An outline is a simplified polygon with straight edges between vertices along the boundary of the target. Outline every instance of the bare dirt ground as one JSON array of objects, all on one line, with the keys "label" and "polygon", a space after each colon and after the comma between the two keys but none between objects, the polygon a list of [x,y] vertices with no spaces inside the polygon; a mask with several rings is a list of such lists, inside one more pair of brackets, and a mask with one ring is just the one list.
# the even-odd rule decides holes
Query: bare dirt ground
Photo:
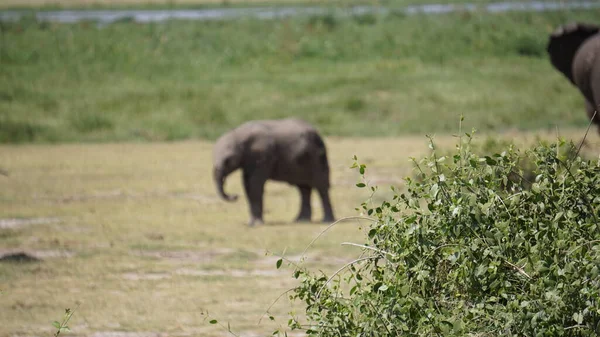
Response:
[{"label": "bare dirt ground", "polygon": [[[330,273],[361,254],[357,247],[341,246],[342,242],[365,243],[364,231],[369,221],[347,220],[336,225],[311,247],[303,260],[301,254],[310,242],[329,225],[321,223],[299,224],[291,223],[299,207],[299,194],[287,184],[268,182],[265,198],[265,225],[254,228],[245,226],[248,216],[239,171],[228,178],[226,190],[242,196],[236,203],[226,203],[217,198],[211,176],[211,142],[187,141],[171,143],[139,143],[0,146],[0,164],[11,174],[0,177],[0,256],[22,253],[36,258],[30,261],[0,260],[0,337],[52,335],[52,321],[61,319],[65,308],[77,308],[69,327],[73,336],[117,337],[190,336],[227,336],[223,328],[206,322],[206,312],[242,336],[264,336],[285,325],[289,312],[302,316],[301,306],[283,298],[270,309],[277,321],[260,318],[278,296],[296,284],[292,276],[293,266],[284,263],[281,269],[274,268],[279,255],[284,254],[291,261]],[[355,154],[367,167],[367,183],[381,187],[373,199],[380,200],[391,195],[389,185],[403,186],[403,177],[413,174],[409,157],[421,157],[429,151],[424,135],[399,138],[372,139],[331,137],[326,140],[332,169],[332,201],[338,218],[357,215],[356,207],[370,196],[369,190],[355,187],[360,178],[355,169],[350,169]],[[508,132],[503,134],[479,135],[476,141],[484,141],[486,137],[511,139],[521,143],[531,143],[538,137],[553,139],[555,132],[531,133]],[[457,141],[452,135],[437,135],[436,144],[443,149],[452,149]],[[569,139],[580,140],[585,130],[566,130],[560,134]],[[589,136],[590,154],[598,156],[598,137],[594,134]],[[313,199],[315,221],[322,216],[316,192]]]}]

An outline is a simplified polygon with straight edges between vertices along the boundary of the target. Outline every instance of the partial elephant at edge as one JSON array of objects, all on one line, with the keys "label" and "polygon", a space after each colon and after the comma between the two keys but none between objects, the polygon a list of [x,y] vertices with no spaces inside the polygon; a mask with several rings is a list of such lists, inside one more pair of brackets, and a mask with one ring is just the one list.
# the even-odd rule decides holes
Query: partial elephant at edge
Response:
[{"label": "partial elephant at edge", "polygon": [[312,189],[318,190],[324,213],[323,222],[331,222],[335,219],[329,195],[330,181],[330,171],[325,143],[315,127],[303,120],[295,118],[249,121],[225,133],[216,140],[213,149],[213,178],[219,196],[226,201],[235,201],[239,196],[226,194],[224,187],[227,176],[238,169],[242,169],[242,179],[250,214],[249,227],[263,222],[263,210],[264,188],[267,180],[286,182],[297,187],[300,193],[301,201],[300,210],[296,218],[297,222],[311,221],[312,212],[310,201]]},{"label": "partial elephant at edge", "polygon": [[[586,111],[589,119],[591,119],[600,106],[600,26],[586,23],[574,22],[560,26],[550,35],[547,47],[547,51],[549,55],[552,65],[564,75],[572,84],[576,86],[585,98]],[[597,124],[599,134],[600,132],[600,111],[593,119],[593,123]]]}]

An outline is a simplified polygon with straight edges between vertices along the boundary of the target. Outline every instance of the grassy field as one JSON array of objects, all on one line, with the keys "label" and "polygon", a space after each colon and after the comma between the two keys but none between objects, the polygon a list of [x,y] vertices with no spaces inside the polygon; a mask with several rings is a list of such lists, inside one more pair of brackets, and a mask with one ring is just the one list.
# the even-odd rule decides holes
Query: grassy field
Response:
[{"label": "grassy field", "polygon": [[[169,8],[175,7],[178,8],[228,6],[251,6],[274,5],[283,5],[296,4],[307,5],[316,4],[320,5],[326,2],[322,0],[273,0],[269,1],[261,0],[29,0],[25,1],[19,0],[0,0],[0,8],[13,9],[46,9],[67,8],[71,9],[88,8]],[[339,0],[334,1],[339,3]]]},{"label": "grassy field", "polygon": [[[401,6],[414,4],[433,3],[464,3],[469,1],[457,0],[436,1],[426,0],[389,0],[385,1],[377,0],[0,0],[0,8],[11,9],[48,9],[67,8],[71,9],[88,8],[194,8],[205,7],[268,6],[291,5],[308,6],[320,5],[318,6],[339,5],[359,5],[363,4],[372,5]],[[479,0],[469,3],[486,3],[493,2],[492,0]],[[503,2],[516,2],[519,0],[506,0]]]},{"label": "grassy field", "polygon": [[250,119],[302,116],[330,136],[393,136],[452,131],[460,114],[465,114],[467,127],[474,126],[482,130],[539,129],[585,126],[587,122],[580,93],[551,66],[544,50],[548,35],[558,24],[574,20],[595,22],[600,10],[539,13],[511,13],[501,14],[463,13],[429,16],[361,16],[345,19],[330,15],[270,21],[242,20],[222,22],[170,22],[162,24],[140,24],[126,22],[100,27],[90,22],[68,25],[40,23],[30,20],[2,25],[0,44],[0,142],[56,142],[146,140],[214,139],[228,129]]},{"label": "grassy field", "polygon": [[[211,143],[198,140],[164,143],[127,143],[0,146],[0,162],[9,175],[0,177],[0,255],[22,250],[43,260],[29,263],[0,262],[0,337],[52,335],[52,321],[60,319],[64,308],[77,308],[70,324],[73,336],[115,337],[123,336],[225,336],[224,330],[203,320],[205,310],[222,322],[231,322],[233,330],[243,336],[268,335],[287,320],[287,312],[293,309],[302,317],[300,308],[284,298],[270,310],[278,320],[257,322],[278,295],[295,285],[291,267],[275,268],[277,258],[266,253],[284,254],[292,260],[298,260],[303,250],[328,224],[295,224],[290,222],[298,211],[299,199],[296,191],[282,183],[267,183],[265,225],[252,229],[245,225],[248,216],[244,198],[233,204],[218,200],[209,174]],[[396,138],[346,138],[330,137],[326,140],[332,165],[332,200],[338,218],[357,215],[354,209],[369,197],[368,190],[354,187],[359,178],[358,173],[350,168],[353,154],[366,164],[368,184],[381,186],[373,200],[389,197],[389,185],[402,186],[402,178],[412,173],[408,156],[420,157],[428,151],[426,137],[416,136]],[[349,220],[335,226],[308,250],[306,265],[331,272],[359,255],[359,249],[340,245],[344,241],[362,243],[366,221]],[[518,144],[531,143],[535,138],[532,133],[512,133],[479,135],[475,143],[482,144],[486,137],[515,140]],[[442,134],[434,137],[441,149],[451,149],[457,140],[451,136]],[[242,193],[239,171],[229,178],[227,186],[232,193]],[[561,136],[576,140],[585,132],[580,129],[560,130]],[[589,138],[597,156],[598,138]],[[549,132],[538,136],[551,140],[556,134]],[[321,210],[317,207],[314,219],[320,218]],[[313,194],[313,204],[318,205],[318,198]]]}]

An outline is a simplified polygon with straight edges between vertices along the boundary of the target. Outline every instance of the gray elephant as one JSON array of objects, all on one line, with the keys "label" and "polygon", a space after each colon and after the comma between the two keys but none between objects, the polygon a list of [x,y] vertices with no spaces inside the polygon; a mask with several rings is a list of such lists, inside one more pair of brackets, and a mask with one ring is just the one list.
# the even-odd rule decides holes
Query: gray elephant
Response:
[{"label": "gray elephant", "polygon": [[[585,98],[586,109],[589,119],[593,117],[595,111],[599,109],[600,99],[600,27],[595,25],[583,23],[570,23],[559,27],[551,34],[548,42],[547,49],[552,65],[562,73],[578,88]],[[593,121],[598,127],[598,131],[600,134],[600,110]]]},{"label": "gray elephant", "polygon": [[235,170],[242,168],[243,183],[249,207],[250,217],[248,225],[252,226],[263,222],[263,199],[264,187],[267,180],[282,181],[298,187],[301,198],[300,212],[296,218],[297,222],[310,221],[312,214],[310,200],[312,189],[316,189],[319,193],[324,211],[323,222],[335,221],[329,196],[330,180],[330,173],[325,144],[316,129],[305,121],[294,118],[276,120],[260,120],[247,122],[225,133],[215,142],[213,150],[213,177],[218,193],[224,200],[235,201],[238,196],[225,194],[224,185],[226,177]]}]

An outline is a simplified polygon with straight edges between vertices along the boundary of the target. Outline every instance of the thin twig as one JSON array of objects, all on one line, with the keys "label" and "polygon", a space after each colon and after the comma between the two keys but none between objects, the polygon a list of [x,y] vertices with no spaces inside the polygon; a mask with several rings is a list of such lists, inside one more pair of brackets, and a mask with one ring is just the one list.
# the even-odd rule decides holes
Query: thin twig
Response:
[{"label": "thin twig", "polygon": [[57,328],[57,330],[55,334],[53,335],[56,337],[58,337],[64,328],[68,328],[67,324],[73,315],[76,309],[78,309],[79,305],[78,303],[77,306],[75,310],[67,309],[66,308],[66,312],[65,316],[62,321]]},{"label": "thin twig", "polygon": [[363,248],[371,250],[385,254],[389,255],[393,257],[396,257],[397,255],[380,249],[364,245],[348,242],[344,242],[340,244],[343,245],[349,245]]},{"label": "thin twig", "polygon": [[431,252],[432,253],[439,249],[450,246],[458,246],[458,244],[445,244],[440,246],[439,246],[433,249]]},{"label": "thin twig", "polygon": [[316,237],[312,240],[304,250],[301,255],[302,258],[306,253],[307,251],[311,246],[317,240],[326,232],[335,225],[345,220],[357,219],[361,219],[368,220],[374,222],[378,220],[367,217],[361,216],[348,216],[350,217],[345,217],[337,220],[331,224],[326,228]]},{"label": "thin twig", "polygon": [[582,247],[586,245],[592,244],[593,243],[600,242],[600,240],[594,240],[587,242],[578,246],[577,246],[567,253],[567,255],[570,255],[577,250]]},{"label": "thin twig", "polygon": [[595,117],[597,113],[597,110],[595,110],[593,115],[591,118],[585,133],[584,136],[580,142],[580,143],[577,150],[573,158],[575,158],[578,156],[588,134]]},{"label": "thin twig", "polygon": [[287,249],[287,246],[286,248],[282,254],[283,255],[279,255],[273,252],[270,252],[268,249],[266,252],[271,254],[274,256],[278,257],[283,260],[284,260],[290,264],[294,265],[296,268],[295,270],[300,267],[299,264],[289,259],[284,256]]},{"label": "thin twig", "polygon": [[508,216],[509,214],[509,219],[511,219],[512,221],[512,217],[509,210],[504,202],[500,196],[496,193],[494,192],[496,191],[491,190],[491,191],[502,204],[505,208],[507,212]]},{"label": "thin twig", "polygon": [[294,287],[294,288],[289,289],[278,296],[271,304],[266,310],[260,318],[257,324],[260,324],[265,315],[267,315],[269,310],[272,308],[279,299],[288,293],[294,290],[298,289],[298,287]]},{"label": "thin twig", "polygon": [[[581,197],[585,203],[586,206],[588,207],[591,214],[595,222],[597,223],[599,222],[594,210],[594,208],[591,203],[588,199],[586,194],[585,193],[581,195]],[[574,180],[572,181],[576,181],[576,179],[570,169],[570,166],[567,166],[563,161],[558,158],[556,158],[557,161],[564,166],[568,175]]]},{"label": "thin twig", "polygon": [[[229,326],[226,327],[218,320],[215,319],[208,322],[211,324],[217,324],[223,328],[225,330],[231,335],[237,337],[241,337],[241,336],[233,332],[231,329],[229,322],[227,322],[227,325]],[[208,311],[204,312],[201,312],[201,315],[206,315],[204,319],[205,322],[208,318],[209,320],[210,315]]]},{"label": "thin twig", "polygon": [[440,171],[438,160],[436,153],[436,148],[434,144],[433,137],[428,135],[427,137],[430,141],[430,144],[432,149],[435,166],[436,172],[436,176],[438,185],[448,201],[452,200],[451,199],[449,194],[441,183],[440,175],[442,174]]},{"label": "thin twig", "polygon": [[326,281],[318,292],[316,296],[318,298],[319,298],[322,291],[329,282],[338,274],[343,270],[348,267],[356,263],[377,258],[379,257],[377,256],[370,256],[368,257],[360,258],[352,261],[346,264],[340,268],[327,279],[329,280]]},{"label": "thin twig", "polygon": [[[399,335],[398,333],[394,334],[392,334],[392,333],[385,322],[384,321],[383,325],[386,330],[387,330],[388,334],[388,336],[392,336],[393,335],[397,336]],[[366,301],[366,303],[368,303],[370,305],[374,312],[378,312],[378,309],[370,302],[372,301]],[[391,326],[395,326],[383,315],[379,316],[386,321]]]},{"label": "thin twig", "polygon": [[590,328],[584,325],[575,325],[573,326],[565,327],[564,330],[574,329],[579,328],[585,328],[589,329]]},{"label": "thin twig", "polygon": [[534,279],[530,276],[520,267],[505,260],[504,262],[516,270],[521,274],[525,276],[530,280]]}]

